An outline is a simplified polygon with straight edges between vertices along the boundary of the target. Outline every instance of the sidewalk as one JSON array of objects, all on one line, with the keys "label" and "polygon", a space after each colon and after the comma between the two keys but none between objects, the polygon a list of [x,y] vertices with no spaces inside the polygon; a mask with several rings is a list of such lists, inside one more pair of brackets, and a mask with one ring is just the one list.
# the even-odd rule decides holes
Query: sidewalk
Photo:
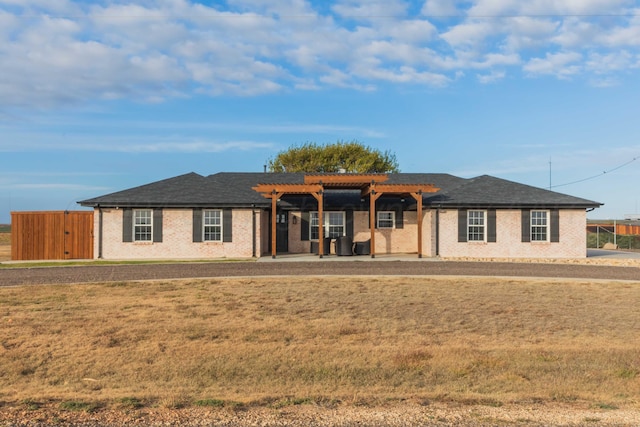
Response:
[{"label": "sidewalk", "polygon": [[599,258],[622,259],[640,259],[640,252],[628,251],[615,250],[593,249],[587,249],[587,258]]},{"label": "sidewalk", "polygon": [[377,262],[394,261],[442,261],[437,257],[428,257],[418,258],[417,254],[376,254],[374,259],[369,255],[340,256],[333,254],[325,255],[321,258],[317,255],[304,253],[306,254],[279,254],[275,259],[268,255],[265,255],[257,259],[257,262],[319,262],[323,261],[336,262],[369,262],[373,261]]}]

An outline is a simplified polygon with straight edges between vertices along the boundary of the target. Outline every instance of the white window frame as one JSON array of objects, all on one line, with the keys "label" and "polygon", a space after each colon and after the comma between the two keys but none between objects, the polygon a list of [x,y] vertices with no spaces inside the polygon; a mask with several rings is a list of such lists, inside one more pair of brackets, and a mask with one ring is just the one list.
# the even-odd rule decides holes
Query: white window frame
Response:
[{"label": "white window frame", "polygon": [[[216,209],[210,209],[208,210],[203,210],[202,227],[202,238],[203,242],[223,242],[223,214],[222,210]],[[218,238],[211,238],[216,234],[218,234]],[[217,213],[217,218],[210,214],[214,214]],[[218,228],[217,233],[214,229]]]},{"label": "white window frame", "polygon": [[[346,212],[342,211],[325,211],[323,214],[324,230],[323,237],[328,238],[326,237],[334,238],[346,235]],[[310,241],[318,241],[319,230],[318,225],[319,215],[318,211],[311,211],[309,219],[309,233]],[[341,219],[341,224],[332,224],[331,220],[339,216]],[[342,228],[342,232],[337,231],[335,230],[341,228]]]},{"label": "white window frame", "polygon": [[153,209],[134,209],[133,212],[132,230],[133,242],[153,242]]},{"label": "white window frame", "polygon": [[[395,217],[396,211],[378,211],[376,214],[377,218],[376,219],[377,224],[377,228],[382,229],[391,229],[395,228],[395,223],[396,219]],[[388,216],[386,219],[381,216]]]},{"label": "white window frame", "polygon": [[550,242],[550,210],[530,210],[530,242]]},{"label": "white window frame", "polygon": [[467,242],[487,242],[487,210],[467,210]]}]

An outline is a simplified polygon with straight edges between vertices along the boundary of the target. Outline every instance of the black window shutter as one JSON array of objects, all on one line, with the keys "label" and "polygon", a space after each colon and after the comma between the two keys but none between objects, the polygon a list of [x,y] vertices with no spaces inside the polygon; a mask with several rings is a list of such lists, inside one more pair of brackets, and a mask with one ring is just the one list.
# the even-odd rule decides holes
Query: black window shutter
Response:
[{"label": "black window shutter", "polygon": [[403,208],[402,204],[398,204],[400,205],[395,206],[395,228],[400,229],[402,229],[404,225],[403,212]]},{"label": "black window shutter", "polygon": [[458,242],[467,242],[468,237],[467,234],[467,209],[458,209]]},{"label": "black window shutter", "polygon": [[133,213],[132,209],[123,209],[123,242],[133,242]]},{"label": "black window shutter", "polygon": [[193,237],[193,242],[203,242],[203,226],[202,222],[203,220],[203,216],[202,209],[193,209],[193,218],[192,225],[193,229],[192,233]]},{"label": "black window shutter", "polygon": [[521,212],[521,242],[530,242],[531,236],[531,230],[530,225],[531,227],[530,211],[523,209]]},{"label": "black window shutter", "polygon": [[497,242],[496,221],[496,209],[489,209],[487,212],[487,242]]},{"label": "black window shutter", "polygon": [[163,213],[162,209],[154,209],[153,212],[153,242],[162,242],[163,234]]},{"label": "black window shutter", "polygon": [[345,215],[346,217],[346,236],[351,237],[353,238],[354,234],[354,214],[353,210],[347,210]]},{"label": "black window shutter", "polygon": [[301,240],[304,241],[309,241],[309,229],[310,213],[308,212],[301,212]]},{"label": "black window shutter", "polygon": [[233,226],[232,221],[232,209],[226,208],[228,209],[223,209],[223,242],[232,242],[232,230]]},{"label": "black window shutter", "polygon": [[559,209],[552,209],[550,212],[550,236],[551,242],[560,242],[559,219]]}]

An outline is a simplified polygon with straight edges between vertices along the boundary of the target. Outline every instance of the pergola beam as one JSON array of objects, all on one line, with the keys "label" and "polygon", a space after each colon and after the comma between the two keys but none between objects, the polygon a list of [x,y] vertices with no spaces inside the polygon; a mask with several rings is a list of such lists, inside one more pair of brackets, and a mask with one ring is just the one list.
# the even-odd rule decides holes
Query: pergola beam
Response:
[{"label": "pergola beam", "polygon": [[318,175],[310,174],[304,176],[304,184],[321,184],[326,187],[344,187],[348,186],[352,188],[358,188],[367,185],[372,182],[384,182],[388,179],[388,175],[384,174],[340,174],[328,175],[324,174]]},{"label": "pergola beam", "polygon": [[417,201],[417,233],[418,257],[422,258],[422,212],[423,206],[422,197],[423,193],[432,193],[440,190],[431,184],[389,184],[385,183],[389,177],[385,174],[325,174],[317,175],[311,174],[304,176],[304,184],[289,184],[285,183],[271,184],[259,184],[252,188],[257,192],[261,193],[263,197],[271,199],[271,208],[272,212],[271,231],[272,238],[271,245],[272,258],[275,258],[277,249],[276,240],[276,231],[277,223],[276,218],[277,202],[284,194],[310,194],[318,201],[319,240],[318,244],[319,250],[319,257],[323,258],[324,246],[324,227],[323,208],[324,190],[329,189],[360,189],[362,197],[370,196],[370,228],[371,234],[370,247],[371,257],[375,259],[376,202],[383,194],[410,195]]},{"label": "pergola beam", "polygon": [[320,184],[259,184],[251,188],[257,192],[262,193],[263,197],[270,198],[273,192],[285,194],[309,194],[316,193],[323,190],[325,188]]},{"label": "pergola beam", "polygon": [[430,184],[380,184],[374,182],[363,189],[361,194],[363,197],[368,195],[373,190],[379,193],[408,194],[420,192],[425,193],[430,193],[437,192],[439,189]]}]

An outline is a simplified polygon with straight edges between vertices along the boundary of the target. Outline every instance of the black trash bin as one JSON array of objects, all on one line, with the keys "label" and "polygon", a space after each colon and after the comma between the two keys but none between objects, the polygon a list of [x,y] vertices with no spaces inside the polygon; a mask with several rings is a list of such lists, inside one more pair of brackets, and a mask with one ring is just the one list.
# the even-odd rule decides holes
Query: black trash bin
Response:
[{"label": "black trash bin", "polygon": [[359,242],[355,242],[354,249],[355,254],[358,255],[369,255],[370,253],[370,240],[366,240],[368,241]]},{"label": "black trash bin", "polygon": [[336,254],[339,256],[349,256],[353,255],[353,239],[348,236],[341,236],[336,239]]},{"label": "black trash bin", "polygon": [[[331,238],[327,237],[323,239],[323,255],[329,255],[330,253]],[[310,242],[312,243],[310,248],[312,253],[317,255],[319,252],[319,242],[315,241]]]}]

